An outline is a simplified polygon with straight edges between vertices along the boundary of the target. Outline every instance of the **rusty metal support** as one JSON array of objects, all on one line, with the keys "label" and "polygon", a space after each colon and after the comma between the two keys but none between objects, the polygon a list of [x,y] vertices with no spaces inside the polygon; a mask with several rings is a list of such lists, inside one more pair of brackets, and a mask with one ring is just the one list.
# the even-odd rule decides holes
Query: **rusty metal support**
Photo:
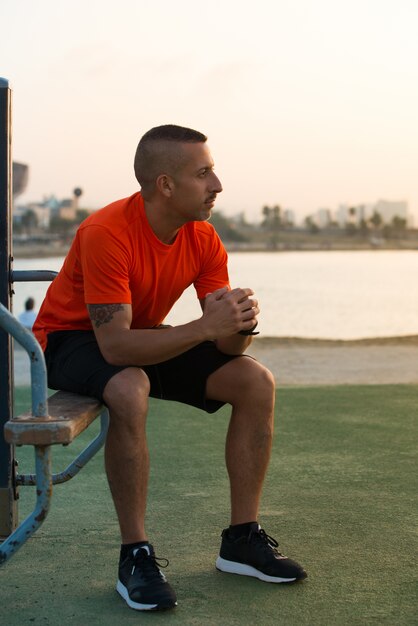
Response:
[{"label": "rusty metal support", "polygon": [[[18,526],[0,546],[0,565],[8,560],[39,527],[45,519],[49,510],[53,484],[65,482],[75,476],[98,451],[103,445],[106,438],[109,419],[108,412],[105,408],[101,414],[101,431],[63,472],[53,475],[51,468],[51,446],[34,445],[36,461],[35,474],[16,477],[16,481],[21,485],[36,485],[36,503],[34,511]],[[32,416],[42,418],[48,417],[47,378],[44,355],[39,344],[31,332],[24,328],[20,322],[0,303],[0,328],[12,336],[30,355],[31,367]]]},{"label": "rusty metal support", "polygon": [[[101,414],[100,418],[101,422],[101,428],[99,433],[74,460],[62,472],[52,474],[52,485],[60,484],[69,480],[78,474],[79,472],[88,462],[101,448],[105,444],[109,421],[109,416],[106,408]],[[17,486],[30,486],[36,484],[36,474],[17,474],[16,479]]]},{"label": "rusty metal support", "polygon": [[14,531],[0,546],[0,565],[4,563],[31,537],[44,521],[49,511],[52,494],[51,455],[51,446],[35,446],[36,483],[37,496],[35,508],[32,512]]},{"label": "rusty metal support", "polygon": [[[44,520],[49,510],[52,491],[51,458],[49,446],[35,446],[36,479],[37,495],[35,509],[3,542],[0,546],[0,565],[9,559],[33,533],[37,530]],[[13,315],[0,302],[0,331],[7,333],[7,337],[13,337],[28,352],[31,363],[31,377],[32,413],[34,417],[44,417],[48,415],[47,389],[47,379],[45,362],[42,350],[32,333],[25,329]]]}]

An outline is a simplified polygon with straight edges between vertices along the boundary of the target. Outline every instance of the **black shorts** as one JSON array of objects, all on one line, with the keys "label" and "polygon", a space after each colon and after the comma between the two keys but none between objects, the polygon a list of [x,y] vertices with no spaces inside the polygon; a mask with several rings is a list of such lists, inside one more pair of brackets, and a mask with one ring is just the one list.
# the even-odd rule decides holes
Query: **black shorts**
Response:
[{"label": "black shorts", "polygon": [[[114,375],[130,366],[115,366],[106,362],[101,353],[93,331],[73,331],[58,331],[49,334],[45,357],[48,375],[48,386],[52,389],[64,390],[95,397],[103,401],[103,392],[107,383]],[[151,387],[150,396],[157,398],[176,401],[197,407],[211,413],[216,411],[225,403],[218,401],[205,399],[206,381],[210,374],[237,356],[222,354],[213,342],[206,341],[176,357],[160,363],[141,367],[149,378]]]}]

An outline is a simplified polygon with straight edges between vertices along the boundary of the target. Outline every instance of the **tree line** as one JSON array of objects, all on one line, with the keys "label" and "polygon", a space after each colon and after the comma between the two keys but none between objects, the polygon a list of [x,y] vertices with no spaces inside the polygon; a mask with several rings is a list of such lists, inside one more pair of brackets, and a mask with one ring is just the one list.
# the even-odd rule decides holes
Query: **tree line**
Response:
[{"label": "tree line", "polygon": [[[262,239],[273,249],[277,248],[281,238],[284,234],[303,233],[310,235],[326,234],[331,237],[344,235],[353,238],[362,238],[379,237],[387,239],[403,238],[408,231],[407,220],[395,215],[389,223],[385,223],[380,213],[375,210],[369,219],[362,218],[357,222],[357,211],[355,207],[349,208],[346,223],[342,227],[334,221],[330,221],[327,226],[320,227],[313,216],[307,216],[301,226],[296,226],[289,216],[288,212],[284,211],[280,205],[276,204],[271,206],[265,204],[261,209],[259,223],[251,223],[247,221],[244,212],[230,218],[221,211],[213,210],[210,222],[215,228],[222,240],[239,243],[245,243]],[[36,212],[29,208],[14,224],[14,233],[18,235],[24,234],[30,236],[41,233],[56,235],[66,238],[72,236],[80,223],[91,213],[87,209],[77,209],[75,219],[71,220],[56,215],[51,217],[48,228],[44,228],[40,225]]]}]

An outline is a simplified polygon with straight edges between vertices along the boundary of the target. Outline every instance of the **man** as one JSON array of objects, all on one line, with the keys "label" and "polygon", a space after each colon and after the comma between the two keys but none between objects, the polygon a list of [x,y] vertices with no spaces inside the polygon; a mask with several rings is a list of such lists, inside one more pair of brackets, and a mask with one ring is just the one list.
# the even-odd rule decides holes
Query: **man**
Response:
[{"label": "man", "polygon": [[[169,125],[151,129],[140,139],[135,158],[135,172],[142,191],[106,207],[82,222],[60,273],[50,287],[33,330],[45,351],[50,387],[100,397],[109,408],[110,422],[105,451],[106,471],[121,530],[122,541],[117,589],[130,607],[139,610],[166,609],[176,605],[176,594],[160,571],[144,525],[149,464],[145,430],[148,396],[184,402],[212,413],[227,402],[233,407],[226,443],[226,462],[231,488],[231,526],[222,533],[222,546],[215,566],[222,571],[250,576],[271,582],[290,582],[307,577],[302,567],[276,551],[277,543],[260,528],[257,521],[261,490],[271,451],[275,387],[271,373],[255,360],[243,354],[256,330],[259,307],[251,289],[229,287],[226,253],[213,227],[207,223],[217,195],[223,190],[203,134],[187,128]],[[162,325],[165,317],[183,291],[193,282],[202,306],[202,317],[174,328]]]},{"label": "man", "polygon": [[31,331],[36,318],[37,314],[34,308],[35,306],[35,300],[30,296],[25,302],[25,310],[19,314],[18,319],[23,326],[27,329]]}]

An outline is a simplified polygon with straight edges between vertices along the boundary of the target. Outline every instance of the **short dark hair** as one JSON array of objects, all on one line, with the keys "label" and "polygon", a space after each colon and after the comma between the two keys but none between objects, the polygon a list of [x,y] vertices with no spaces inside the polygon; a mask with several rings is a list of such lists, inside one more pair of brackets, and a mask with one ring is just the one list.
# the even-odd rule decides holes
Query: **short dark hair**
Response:
[{"label": "short dark hair", "polygon": [[169,124],[152,128],[147,132],[143,136],[139,142],[135,155],[134,164],[135,175],[141,187],[142,193],[145,196],[150,194],[154,188],[155,182],[158,176],[163,173],[174,175],[183,164],[184,158],[178,144],[185,143],[203,143],[207,141],[207,137],[201,132],[185,127]]},{"label": "short dark hair", "polygon": [[33,309],[35,304],[34,298],[30,297],[25,301],[25,310],[27,310],[28,311]]}]

